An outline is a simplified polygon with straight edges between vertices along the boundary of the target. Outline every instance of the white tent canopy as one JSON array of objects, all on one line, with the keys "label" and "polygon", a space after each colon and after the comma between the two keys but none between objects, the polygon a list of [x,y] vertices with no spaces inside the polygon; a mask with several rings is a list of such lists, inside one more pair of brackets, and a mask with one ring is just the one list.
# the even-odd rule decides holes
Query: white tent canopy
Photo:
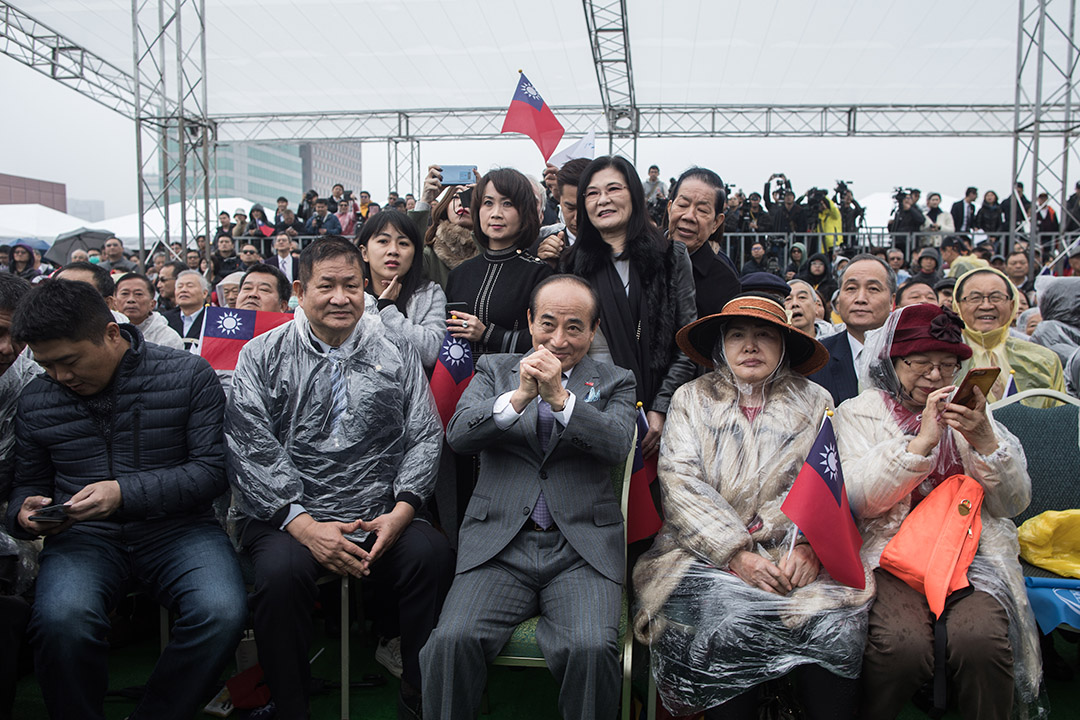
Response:
[{"label": "white tent canopy", "polygon": [[107,223],[91,225],[85,220],[39,204],[13,204],[0,206],[0,240],[7,241],[18,239],[38,239],[51,244],[58,235],[84,227],[105,230]]},{"label": "white tent canopy", "polygon": [[[134,213],[105,220],[102,224],[110,228],[128,250],[138,250],[139,240],[139,213]],[[228,212],[231,217],[237,208],[242,208],[246,214],[254,203],[246,198],[236,197],[224,197],[210,200],[210,219],[211,235],[217,224],[217,216],[220,211]],[[154,209],[146,214],[146,229],[145,244],[148,251],[158,239],[164,237],[165,222],[163,213]],[[169,205],[170,241],[177,241],[180,237],[181,202]],[[189,221],[204,209],[203,202],[200,198],[187,202],[186,211]],[[194,246],[194,237],[189,237],[188,246]]]}]

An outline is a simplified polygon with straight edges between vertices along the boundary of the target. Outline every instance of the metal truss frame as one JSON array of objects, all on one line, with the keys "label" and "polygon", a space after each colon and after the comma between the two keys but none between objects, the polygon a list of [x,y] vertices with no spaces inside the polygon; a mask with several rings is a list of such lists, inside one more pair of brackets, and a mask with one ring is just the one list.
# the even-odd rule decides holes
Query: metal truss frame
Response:
[{"label": "metal truss frame", "polygon": [[639,117],[634,88],[627,15],[626,0],[582,0],[591,46],[593,60],[600,91],[609,139],[609,154],[621,155],[636,163],[637,140],[639,132]]},{"label": "metal truss frame", "polygon": [[[1025,175],[1031,179],[1025,190],[1029,201],[1035,201],[1041,190],[1053,195],[1060,192],[1061,230],[1056,248],[1049,248],[1052,252],[1065,247],[1066,204],[1068,193],[1067,181],[1070,159],[1077,160],[1077,112],[1080,108],[1080,98],[1078,94],[1076,64],[1080,59],[1080,51],[1075,38],[1076,0],[1035,0],[1031,2],[1019,1],[1019,11],[1013,135],[1013,182],[1024,182]],[[1016,193],[1012,192],[1009,197],[1010,218],[1022,217],[1027,210],[1019,211]],[[1033,242],[1029,246],[1029,265],[1033,277],[1037,270],[1034,255],[1035,248]],[[1011,222],[1008,238],[1010,250],[1017,237],[1017,222]],[[1061,144],[1055,147],[1044,141],[1048,135],[1060,138]]]},{"label": "metal truss frame", "polygon": [[[638,107],[638,136],[648,138],[755,137],[1013,137],[1015,106],[1011,105],[658,105]],[[229,114],[213,116],[222,142],[292,142],[300,140],[343,140],[380,141],[388,139],[425,141],[507,139],[500,131],[505,107],[480,107],[350,112],[328,112]],[[581,137],[606,118],[602,106],[567,106],[553,108],[570,137]],[[1062,134],[1068,109],[1058,104],[1043,106],[1043,115],[1054,124],[1043,132]]]},{"label": "metal truss frame", "polygon": [[[133,64],[135,69],[136,145],[140,224],[139,250],[145,255],[148,236],[147,215],[155,210],[163,217],[163,232],[148,239],[167,244],[177,239],[186,248],[190,239],[210,233],[210,179],[216,175],[211,161],[211,148],[215,143],[214,123],[207,114],[205,17],[205,0],[132,0]],[[170,203],[179,199],[180,218],[171,218]],[[205,250],[209,264],[210,243]]]}]

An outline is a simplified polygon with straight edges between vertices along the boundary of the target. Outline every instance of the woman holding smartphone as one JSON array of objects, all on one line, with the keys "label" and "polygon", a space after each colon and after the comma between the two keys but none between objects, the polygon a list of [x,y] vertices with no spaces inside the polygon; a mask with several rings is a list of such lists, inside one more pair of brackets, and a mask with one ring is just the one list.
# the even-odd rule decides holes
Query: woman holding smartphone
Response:
[{"label": "woman holding smartphone", "polygon": [[423,246],[415,224],[402,212],[388,212],[375,214],[362,227],[358,242],[365,262],[366,291],[377,298],[377,306],[383,323],[409,341],[419,354],[425,370],[430,373],[437,359],[445,331],[444,318],[446,302],[445,294],[438,284],[423,278],[422,264],[417,259],[417,249]]},{"label": "woman holding smartphone", "polygon": [[446,287],[448,301],[466,303],[467,311],[454,312],[444,326],[456,337],[471,341],[474,360],[485,353],[523,353],[532,347],[527,318],[528,304],[533,288],[553,272],[548,265],[526,251],[538,238],[540,218],[532,183],[521,173],[508,167],[491,171],[479,179],[472,193],[473,236],[484,252],[458,266],[450,272]]},{"label": "woman holding smartphone", "polygon": [[864,392],[839,406],[834,421],[849,500],[864,539],[862,557],[875,569],[876,599],[869,612],[867,642],[862,665],[862,717],[893,718],[923,684],[930,680],[935,667],[935,623],[926,596],[878,565],[882,552],[911,510],[948,478],[959,473],[975,479],[985,491],[980,511],[982,529],[975,557],[967,572],[973,592],[949,598],[942,614],[947,630],[945,659],[948,676],[963,718],[1011,718],[1014,707],[1036,702],[1041,673],[1037,635],[1019,563],[1016,528],[1011,519],[1030,502],[1031,484],[1022,447],[1009,431],[991,418],[985,395],[975,387],[971,406],[949,402],[955,384],[960,383],[962,362],[971,358],[973,349],[964,343],[963,322],[950,311],[933,304],[917,304],[894,311],[880,331],[868,338],[862,358],[869,358],[861,379]]}]

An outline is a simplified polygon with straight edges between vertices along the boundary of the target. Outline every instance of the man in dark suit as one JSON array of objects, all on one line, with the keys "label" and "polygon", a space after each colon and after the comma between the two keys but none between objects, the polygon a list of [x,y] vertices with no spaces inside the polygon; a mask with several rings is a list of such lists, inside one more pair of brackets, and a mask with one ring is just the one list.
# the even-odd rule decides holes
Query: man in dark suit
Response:
[{"label": "man in dark suit", "polygon": [[597,298],[589,285],[575,276],[556,275],[536,286],[528,314],[534,350],[524,356],[504,354],[484,356],[449,425],[446,438],[456,453],[480,453],[481,473],[460,531],[456,576],[438,623],[421,655],[425,718],[476,718],[489,662],[497,655],[519,622],[540,614],[535,635],[552,673],[560,683],[559,710],[567,718],[614,717],[619,701],[618,627],[625,570],[623,518],[608,471],[628,455],[635,427],[634,380],[630,372],[586,357],[598,324]]},{"label": "man in dark suit", "polygon": [[955,232],[969,233],[973,231],[976,212],[975,203],[978,191],[976,187],[967,187],[964,199],[956,202],[951,207],[951,213],[954,223]]},{"label": "man in dark suit", "polygon": [[837,301],[837,309],[846,326],[844,331],[820,341],[830,353],[829,364],[808,378],[829,390],[836,406],[859,393],[858,380],[859,370],[868,359],[862,357],[867,332],[882,327],[892,309],[897,287],[895,271],[880,257],[864,253],[855,256],[845,270]]},{"label": "man in dark suit", "polygon": [[265,259],[264,263],[280,270],[290,284],[299,280],[299,260],[292,256],[292,238],[288,235],[283,233],[276,236],[274,242],[275,254]]},{"label": "man in dark suit", "polygon": [[183,339],[185,347],[193,352],[197,351],[199,339],[201,335],[206,303],[209,292],[209,283],[202,274],[194,270],[187,270],[180,273],[176,278],[174,289],[175,307],[163,314],[170,327]]}]

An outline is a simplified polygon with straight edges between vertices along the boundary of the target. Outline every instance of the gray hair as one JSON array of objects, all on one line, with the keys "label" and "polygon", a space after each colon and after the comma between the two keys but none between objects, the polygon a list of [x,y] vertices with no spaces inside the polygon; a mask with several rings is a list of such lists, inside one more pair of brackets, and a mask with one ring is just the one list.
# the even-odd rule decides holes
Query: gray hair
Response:
[{"label": "gray hair", "polygon": [[188,276],[193,276],[198,278],[201,286],[206,293],[209,293],[211,288],[209,282],[203,274],[195,270],[188,269],[178,274],[175,279],[178,280],[183,277]]},{"label": "gray hair", "polygon": [[[844,270],[846,273],[856,262],[865,261],[874,261],[883,267],[886,273],[887,279],[887,284],[891,296],[895,297],[897,289],[897,278],[896,273],[888,263],[879,256],[867,253],[859,253],[850,259]],[[843,272],[838,278],[842,286]]]}]

